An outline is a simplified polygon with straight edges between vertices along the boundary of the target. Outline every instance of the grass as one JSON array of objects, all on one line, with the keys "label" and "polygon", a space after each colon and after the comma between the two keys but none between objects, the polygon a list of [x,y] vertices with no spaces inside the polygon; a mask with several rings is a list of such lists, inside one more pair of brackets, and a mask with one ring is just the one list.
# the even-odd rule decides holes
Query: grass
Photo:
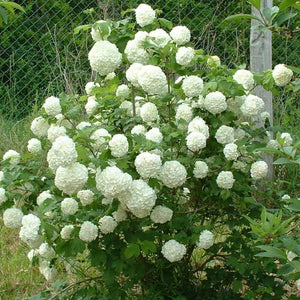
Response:
[{"label": "grass", "polygon": [[20,241],[18,234],[19,230],[6,228],[3,224],[2,220],[0,220],[0,259],[1,263],[0,274],[0,300],[17,299],[27,299],[29,294],[30,295],[34,294],[41,290],[45,289],[45,281],[43,277],[40,273],[37,267],[31,267],[27,255],[29,249],[25,244]]}]

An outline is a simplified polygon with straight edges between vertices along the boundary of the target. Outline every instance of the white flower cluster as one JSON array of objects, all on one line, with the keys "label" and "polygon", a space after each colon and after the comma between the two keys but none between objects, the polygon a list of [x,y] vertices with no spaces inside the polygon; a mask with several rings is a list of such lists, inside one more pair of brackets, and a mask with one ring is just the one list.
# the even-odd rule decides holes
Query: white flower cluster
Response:
[{"label": "white flower cluster", "polygon": [[128,208],[135,216],[139,218],[143,218],[149,215],[151,211],[155,204],[157,196],[155,192],[145,181],[141,180],[133,180],[128,190],[122,195],[120,195],[119,200],[128,207]]},{"label": "white flower cluster", "polygon": [[241,106],[240,108],[243,115],[247,117],[254,117],[259,115],[264,109],[264,101],[260,98],[258,96],[252,95],[251,94],[247,96],[244,102]]},{"label": "white flower cluster", "polygon": [[190,122],[193,116],[193,112],[191,106],[185,103],[181,103],[177,108],[175,117],[176,121],[182,120],[181,119],[186,121],[187,123]]},{"label": "white flower cluster", "polygon": [[191,33],[189,29],[185,26],[176,26],[171,30],[170,35],[171,37],[177,45],[181,45],[185,44],[189,42],[191,38]]},{"label": "white flower cluster", "polygon": [[37,251],[40,256],[45,259],[50,261],[51,259],[55,257],[55,252],[53,248],[47,243],[42,243],[38,249]]},{"label": "white flower cluster", "polygon": [[136,157],[134,163],[137,171],[142,178],[156,178],[159,173],[162,164],[160,156],[149,152],[143,152]]},{"label": "white flower cluster", "polygon": [[60,126],[55,124],[51,124],[47,132],[47,136],[48,140],[52,143],[60,136],[66,136],[66,128],[64,126]]},{"label": "white flower cluster", "polygon": [[227,160],[236,160],[239,156],[240,154],[238,150],[238,146],[234,143],[228,143],[230,144],[226,144],[223,150],[224,155]]},{"label": "white flower cluster", "polygon": [[143,65],[139,63],[134,63],[127,69],[126,74],[126,78],[133,86],[138,87],[139,87],[139,83],[138,80],[139,76],[138,75],[141,70],[143,67]]},{"label": "white flower cluster", "polygon": [[[9,228],[18,228],[22,226],[22,223],[23,213],[20,209],[12,207],[5,210],[3,214],[3,221],[5,226]],[[0,199],[0,203],[1,205],[1,201]]]},{"label": "white flower cluster", "polygon": [[203,249],[207,249],[211,247],[214,243],[214,236],[212,232],[207,230],[203,230],[205,231],[202,231],[199,237],[198,247]]},{"label": "white flower cluster", "polygon": [[50,266],[50,261],[45,260],[41,260],[39,264],[39,270],[40,272],[45,278],[48,282],[53,282],[55,279],[57,275],[57,271],[55,267],[54,266]]},{"label": "white flower cluster", "polygon": [[90,96],[89,98],[88,96],[87,102],[85,106],[85,109],[88,116],[91,116],[95,114],[97,110],[98,106],[98,102],[96,101],[96,97],[94,96]]},{"label": "white flower cluster", "polygon": [[136,21],[141,27],[143,27],[152,23],[155,19],[156,15],[154,10],[149,5],[145,4],[141,4],[135,9]]},{"label": "white flower cluster", "polygon": [[99,228],[101,232],[101,233],[105,234],[112,233],[114,231],[118,224],[114,219],[113,217],[109,216],[105,216],[99,219]]},{"label": "white flower cluster", "polygon": [[218,187],[222,188],[223,189],[230,189],[232,188],[235,181],[235,180],[231,171],[221,171],[218,175],[216,180]]},{"label": "white flower cluster", "polygon": [[183,185],[186,180],[187,174],[187,172],[185,168],[182,164],[177,161],[168,161],[163,164],[163,165],[161,169],[160,176],[160,178],[164,184],[165,185],[170,188],[175,188]]},{"label": "white flower cluster", "polygon": [[215,135],[217,142],[224,145],[229,144],[234,142],[234,128],[224,125],[223,125],[219,127]]},{"label": "white flower cluster", "polygon": [[88,55],[88,56],[92,70],[97,72],[101,75],[104,76],[114,71],[118,68],[121,63],[122,59],[122,56],[117,47],[113,44],[108,41],[98,41],[100,42],[96,42],[90,51]]},{"label": "white flower cluster", "polygon": [[204,134],[200,132],[196,131],[189,133],[187,137],[186,136],[186,141],[187,147],[190,151],[195,152],[196,152],[206,147],[206,138]]},{"label": "white flower cluster", "polygon": [[173,215],[173,211],[169,208],[164,206],[158,205],[152,211],[150,215],[150,219],[155,223],[163,224],[171,220]]},{"label": "white flower cluster", "polygon": [[256,161],[258,162],[254,162],[251,166],[251,171],[250,169],[251,175],[251,177],[256,180],[262,179],[267,177],[268,171],[268,166],[266,162],[262,161]]},{"label": "white flower cluster", "polygon": [[40,205],[46,200],[49,199],[53,199],[54,196],[51,194],[49,190],[45,191],[43,191],[43,192],[39,194],[39,197],[38,195],[36,202],[37,200],[37,205],[41,206]]},{"label": "white flower cluster", "polygon": [[119,205],[117,210],[112,213],[113,218],[118,222],[118,223],[126,220],[127,218],[127,214],[126,210],[121,206],[123,205]]},{"label": "white flower cluster", "polygon": [[110,167],[107,167],[102,171],[99,169],[96,174],[96,186],[99,191],[106,197],[108,198],[112,198],[116,197],[121,193],[128,189],[128,188],[132,182],[132,178],[129,174],[125,173],[122,172],[118,167],[114,166]]},{"label": "white flower cluster", "polygon": [[125,135],[123,134],[115,134],[109,142],[109,147],[111,151],[112,156],[119,158],[127,154],[129,147],[128,141]]},{"label": "white flower cluster", "polygon": [[92,134],[90,138],[92,141],[92,147],[96,150],[104,150],[107,146],[108,141],[111,137],[111,136],[107,130],[103,128],[99,128],[101,129],[98,129]]},{"label": "white flower cluster", "polygon": [[65,225],[62,229],[60,233],[62,239],[67,240],[69,240],[71,237],[71,235],[74,229],[74,226],[72,225]]},{"label": "white flower cluster", "polygon": [[182,87],[184,94],[188,97],[197,97],[202,93],[203,89],[203,81],[200,77],[193,75],[189,76],[187,76],[187,77],[183,79]]},{"label": "white flower cluster", "polygon": [[217,56],[210,56],[207,60],[207,64],[210,68],[214,68],[221,65],[221,61],[219,57]]},{"label": "white flower cluster", "polygon": [[205,99],[204,100],[204,106],[206,110],[213,114],[218,114],[226,110],[227,108],[226,98],[221,92],[217,91],[216,92],[212,92],[206,95]]},{"label": "white flower cluster", "polygon": [[55,172],[60,166],[65,167],[66,167],[76,162],[77,158],[77,152],[75,146],[75,144],[72,139],[67,136],[60,136],[54,141],[51,148],[48,152],[47,156],[47,160],[50,168]]},{"label": "white flower cluster", "polygon": [[116,91],[116,96],[122,99],[124,99],[128,98],[130,94],[130,90],[129,88],[126,84],[122,84],[120,85],[119,85]]},{"label": "white flower cluster", "polygon": [[130,40],[128,41],[125,49],[124,52],[125,53],[127,58],[130,63],[137,63],[146,64],[149,59],[149,55],[145,49],[141,47],[140,42],[134,39],[135,40]]},{"label": "white flower cluster", "polygon": [[47,132],[50,126],[46,120],[42,117],[38,117],[34,119],[31,124],[31,131],[37,136],[41,138],[41,137],[45,137],[47,136]]},{"label": "white flower cluster", "polygon": [[79,238],[85,242],[91,242],[97,238],[98,234],[98,227],[94,224],[89,221],[86,221],[81,225],[79,233]]},{"label": "white flower cluster", "polygon": [[56,97],[52,96],[46,99],[43,105],[43,107],[45,110],[46,114],[53,117],[61,113],[62,108],[61,107],[60,103],[60,99]]},{"label": "white flower cluster", "polygon": [[42,238],[39,234],[39,230],[41,223],[40,219],[36,216],[32,214],[29,214],[22,217],[22,226],[19,235],[21,240],[27,244],[32,248],[38,248],[42,242]]},{"label": "white flower cluster", "polygon": [[132,128],[131,133],[132,134],[140,134],[145,135],[146,133],[146,128],[142,125],[136,125]]},{"label": "white flower cluster", "polygon": [[159,95],[163,94],[167,92],[167,80],[166,75],[165,75],[160,67],[152,65],[147,65],[142,67],[138,74],[137,78],[139,84],[145,92],[151,95]]},{"label": "white flower cluster", "polygon": [[91,33],[92,39],[96,42],[100,41],[107,38],[110,34],[111,33],[111,29],[110,27],[105,20],[100,20],[95,23],[97,24],[106,23],[107,25],[108,31],[109,32],[105,35],[104,36],[98,28],[93,28],[92,26]]},{"label": "white flower cluster", "polygon": [[284,147],[288,147],[292,145],[293,143],[293,139],[289,133],[285,132],[281,134],[280,137],[280,138],[284,140],[283,145]]},{"label": "white flower cluster", "polygon": [[180,47],[177,52],[176,55],[176,62],[180,65],[184,66],[188,66],[190,64],[194,57],[194,49],[190,47]]},{"label": "white flower cluster", "polygon": [[156,45],[157,47],[161,48],[165,47],[170,40],[171,40],[171,38],[168,33],[163,30],[164,29],[159,28],[158,29],[151,31],[148,36],[153,39],[153,41]]},{"label": "white flower cluster", "polygon": [[93,88],[98,87],[100,87],[99,83],[89,82],[85,85],[85,90],[87,94],[90,94],[92,92]]},{"label": "white flower cluster", "polygon": [[207,176],[208,172],[209,169],[207,164],[203,161],[196,161],[195,164],[193,172],[195,178],[203,179],[204,178]]},{"label": "white flower cluster", "polygon": [[183,258],[186,253],[186,247],[182,244],[173,239],[171,240],[170,240],[163,245],[161,252],[166,259],[171,262],[174,262],[179,261]]},{"label": "white flower cluster", "polygon": [[163,136],[159,129],[160,128],[154,128],[150,129],[148,132],[147,131],[145,135],[146,139],[158,144],[162,142],[163,138]]},{"label": "white flower cluster", "polygon": [[86,183],[88,179],[88,172],[87,168],[83,165],[79,163],[75,163],[67,167],[59,167],[56,172],[55,179],[55,186],[63,192],[69,195],[75,194],[80,190],[81,190]]},{"label": "white flower cluster", "polygon": [[286,85],[291,81],[293,74],[292,70],[288,68],[283,64],[279,64],[275,66],[273,71],[272,74],[273,77],[276,85],[280,87],[282,87]]},{"label": "white flower cluster", "polygon": [[61,203],[61,210],[63,214],[68,215],[75,215],[78,210],[78,203],[75,199],[71,198],[65,198]]},{"label": "white flower cluster", "polygon": [[206,138],[207,140],[209,137],[209,128],[204,120],[200,117],[195,117],[188,125],[188,133],[195,132],[199,132],[203,134]]},{"label": "white flower cluster", "polygon": [[19,153],[17,151],[13,150],[8,150],[3,156],[3,160],[8,160],[10,164],[15,165],[17,165],[20,161],[20,157],[21,157]]},{"label": "white flower cluster", "polygon": [[156,105],[150,102],[146,102],[141,108],[140,115],[144,122],[152,122],[156,121],[159,117],[158,112]]},{"label": "white flower cluster", "polygon": [[235,81],[243,86],[245,90],[249,91],[250,90],[253,88],[254,84],[255,83],[253,74],[250,71],[246,70],[238,70],[233,76],[233,78]]},{"label": "white flower cluster", "polygon": [[77,197],[81,200],[80,201],[83,206],[90,205],[93,201],[94,193],[90,190],[81,190],[77,193]]}]

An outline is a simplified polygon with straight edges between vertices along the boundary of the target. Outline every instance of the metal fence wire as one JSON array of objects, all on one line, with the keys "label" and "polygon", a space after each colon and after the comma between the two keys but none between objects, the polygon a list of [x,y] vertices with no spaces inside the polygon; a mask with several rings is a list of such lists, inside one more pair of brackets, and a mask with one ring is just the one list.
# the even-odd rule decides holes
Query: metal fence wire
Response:
[{"label": "metal fence wire", "polygon": [[[44,98],[52,94],[57,96],[60,92],[77,93],[82,92],[86,82],[90,80],[91,74],[87,59],[87,54],[92,45],[92,40],[88,33],[84,33],[74,36],[73,29],[79,25],[93,22],[103,18],[118,19],[122,10],[135,7],[142,2],[150,4],[154,8],[162,11],[162,17],[169,19],[175,24],[187,25],[191,30],[194,42],[197,48],[203,48],[206,53],[218,55],[224,63],[231,65],[238,65],[245,62],[249,67],[249,46],[250,24],[247,20],[232,24],[225,23],[224,19],[228,16],[237,13],[250,13],[250,6],[246,0],[165,0],[147,1],[131,0],[127,1],[121,0],[92,1],[88,0],[21,0],[15,1],[25,7],[26,14],[20,15],[8,26],[1,30],[0,45],[0,65],[1,69],[0,96],[0,113],[11,118],[21,118],[31,113],[33,105],[39,105]],[[300,59],[298,49],[300,40],[299,36],[290,41],[286,38],[276,36],[273,42],[274,63],[283,63],[299,65]],[[85,13],[90,8],[96,9],[92,15]]]}]

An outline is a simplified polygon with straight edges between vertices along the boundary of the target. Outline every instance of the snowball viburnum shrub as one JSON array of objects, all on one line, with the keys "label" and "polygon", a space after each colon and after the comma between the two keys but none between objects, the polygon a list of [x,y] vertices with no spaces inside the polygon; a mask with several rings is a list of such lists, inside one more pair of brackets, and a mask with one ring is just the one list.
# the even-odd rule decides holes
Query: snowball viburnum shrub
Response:
[{"label": "snowball viburnum shrub", "polygon": [[[102,20],[86,27],[91,33],[94,43],[88,55],[90,66],[95,75],[94,80],[83,85],[84,96],[63,94],[45,99],[39,116],[31,122],[32,135],[22,151],[7,150],[1,160],[0,183],[0,208],[5,226],[19,231],[19,236],[32,250],[29,257],[39,262],[39,270],[47,280],[52,281],[59,275],[54,266],[67,261],[77,270],[85,270],[89,281],[94,292],[109,299],[133,299],[157,297],[163,299],[181,296],[187,299],[197,299],[200,295],[210,298],[212,289],[218,294],[226,291],[225,298],[241,298],[240,289],[230,287],[222,281],[230,272],[230,282],[243,281],[243,291],[275,291],[274,287],[261,287],[261,282],[272,282],[262,279],[256,284],[257,272],[252,272],[251,266],[260,265],[260,273],[276,272],[260,263],[250,238],[250,228],[244,216],[249,213],[256,216],[264,203],[277,208],[276,199],[268,199],[265,190],[258,187],[268,175],[268,166],[263,160],[262,153],[266,147],[273,153],[283,152],[293,155],[298,144],[288,132],[278,133],[276,139],[264,128],[256,128],[256,120],[270,118],[265,112],[263,98],[250,94],[260,77],[246,70],[231,70],[216,56],[209,56],[193,47],[191,32],[186,26],[174,26],[147,4],[140,4],[137,8],[126,12],[135,14],[136,25],[130,22],[134,17],[120,21]],[[267,81],[278,86],[288,85],[294,76],[285,65],[277,65]],[[246,253],[248,262],[243,265],[248,276],[243,278],[235,262],[242,263]],[[219,233],[217,237],[205,228]],[[292,197],[283,201],[294,201]]]}]

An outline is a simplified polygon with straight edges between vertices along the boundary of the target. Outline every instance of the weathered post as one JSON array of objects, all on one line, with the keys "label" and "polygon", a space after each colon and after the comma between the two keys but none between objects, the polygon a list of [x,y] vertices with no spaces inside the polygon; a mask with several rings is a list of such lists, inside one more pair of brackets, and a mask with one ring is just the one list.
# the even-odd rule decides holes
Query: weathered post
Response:
[{"label": "weathered post", "polygon": [[[264,32],[258,30],[254,27],[260,23],[256,20],[252,20],[251,23],[250,46],[250,67],[251,71],[256,72],[266,70],[272,68],[272,33],[268,30]],[[273,110],[272,93],[267,91],[263,87],[259,86],[252,92],[264,100],[265,104],[266,111],[270,114],[270,121],[271,127],[273,124]],[[269,167],[269,171],[268,176],[271,180],[273,176],[273,159],[271,155],[266,155],[265,159]],[[273,0],[261,0],[261,10],[265,8],[271,8],[273,5]],[[252,6],[252,15],[261,18],[260,14],[256,8]]]}]

